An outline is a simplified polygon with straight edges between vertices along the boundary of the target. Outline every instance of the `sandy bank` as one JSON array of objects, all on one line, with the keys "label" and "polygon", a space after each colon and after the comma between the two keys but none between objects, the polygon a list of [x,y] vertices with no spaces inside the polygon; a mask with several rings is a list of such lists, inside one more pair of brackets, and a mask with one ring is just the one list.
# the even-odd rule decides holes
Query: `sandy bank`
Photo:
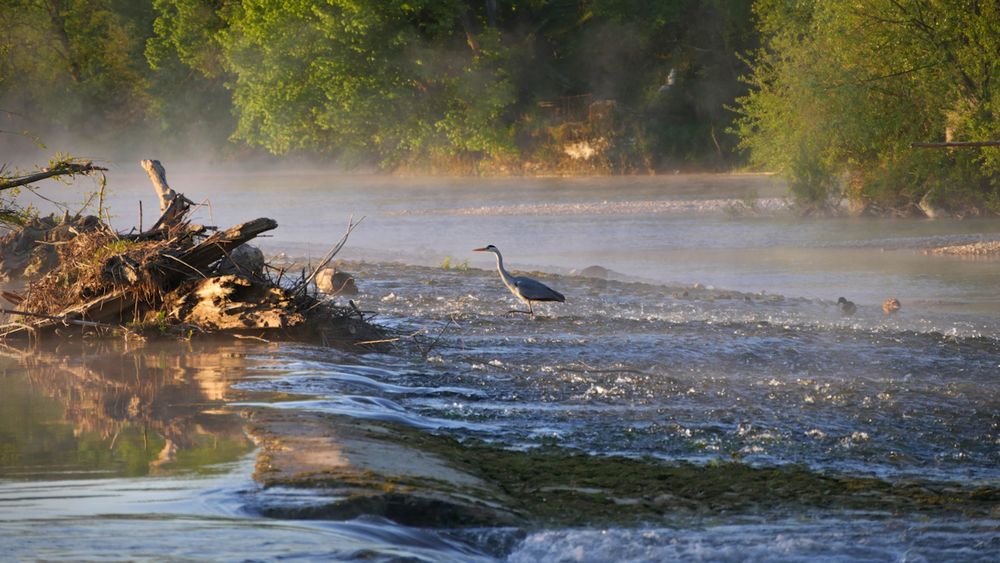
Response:
[{"label": "sandy bank", "polygon": [[931,255],[946,256],[982,257],[989,258],[1000,257],[1000,241],[984,241],[974,243],[959,245],[955,245],[940,247],[927,250],[926,253]]}]

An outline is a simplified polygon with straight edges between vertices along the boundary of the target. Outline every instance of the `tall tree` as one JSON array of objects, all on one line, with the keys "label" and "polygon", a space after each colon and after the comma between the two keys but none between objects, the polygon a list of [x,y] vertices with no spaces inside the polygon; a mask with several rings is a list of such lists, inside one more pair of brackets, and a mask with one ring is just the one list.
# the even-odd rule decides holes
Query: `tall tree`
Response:
[{"label": "tall tree", "polygon": [[239,121],[235,137],[279,153],[297,149],[311,149],[356,156],[373,155],[378,163],[387,167],[417,158],[479,154],[497,156],[510,149],[509,138],[500,118],[513,95],[503,64],[505,53],[494,30],[483,28],[475,35],[462,20],[468,17],[466,4],[458,1],[408,0],[330,0],[320,3],[303,0],[248,0],[233,8],[227,28],[220,35],[227,68],[233,75],[232,88]]},{"label": "tall tree", "polygon": [[235,148],[228,140],[236,125],[231,94],[225,87],[227,75],[219,36],[227,25],[226,18],[235,2],[228,0],[152,0],[155,19],[152,25],[152,34],[145,44],[145,55],[151,70],[149,91],[155,101],[154,111],[151,116],[155,123],[155,134],[173,149],[188,151],[194,150],[202,154],[222,153]]},{"label": "tall tree", "polygon": [[148,14],[141,9],[130,12],[113,0],[0,0],[0,25],[5,33],[0,42],[0,108],[30,117],[41,135],[53,129],[65,132],[71,129],[85,130],[97,137],[140,122],[144,117],[151,101],[145,89],[147,82],[141,55],[145,38],[142,19]]},{"label": "tall tree", "polygon": [[758,54],[751,80],[753,91],[741,101],[740,134],[755,163],[787,175],[798,198],[812,207],[826,207],[846,193],[859,208],[898,212],[915,211],[919,202],[948,205],[958,212],[987,209],[1000,211],[1000,157],[996,149],[933,152],[911,149],[911,142],[944,140],[945,136],[976,141],[1000,138],[1000,4],[970,0],[876,0],[860,3],[843,0],[794,2],[760,0],[756,9],[767,45]]}]

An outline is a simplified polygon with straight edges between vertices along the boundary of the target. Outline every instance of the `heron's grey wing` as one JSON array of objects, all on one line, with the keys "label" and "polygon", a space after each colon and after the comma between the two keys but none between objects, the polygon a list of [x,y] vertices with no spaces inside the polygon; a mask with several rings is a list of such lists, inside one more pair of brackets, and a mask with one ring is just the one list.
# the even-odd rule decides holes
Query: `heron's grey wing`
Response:
[{"label": "heron's grey wing", "polygon": [[566,300],[563,295],[540,282],[531,278],[525,277],[514,277],[514,284],[517,288],[521,296],[525,299],[540,301],[557,301],[562,302]]}]

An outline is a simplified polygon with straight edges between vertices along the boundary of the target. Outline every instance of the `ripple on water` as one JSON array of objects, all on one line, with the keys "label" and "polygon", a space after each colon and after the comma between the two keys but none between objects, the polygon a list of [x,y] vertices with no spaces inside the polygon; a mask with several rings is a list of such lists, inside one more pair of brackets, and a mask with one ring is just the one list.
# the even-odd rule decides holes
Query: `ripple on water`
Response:
[{"label": "ripple on water", "polygon": [[[365,286],[370,300],[392,295],[381,309],[404,335],[421,330],[426,338],[412,347],[423,352],[433,339],[434,362],[397,363],[384,371],[360,372],[327,364],[311,365],[327,376],[300,381],[302,388],[321,395],[370,393],[390,398],[420,425],[524,448],[553,442],[595,453],[622,453],[671,459],[740,459],[752,463],[801,463],[821,469],[878,475],[970,479],[988,482],[1000,481],[1000,454],[996,449],[1000,408],[1000,383],[995,377],[1000,349],[995,336],[982,336],[984,324],[950,316],[900,315],[888,319],[873,310],[848,319],[841,318],[834,302],[695,287],[684,288],[568,277],[546,278],[572,296],[571,302],[543,307],[542,318],[503,317],[510,304],[492,272],[427,269],[390,265],[367,265],[371,279],[392,279],[382,290],[377,282]],[[325,406],[348,412],[342,404]]]},{"label": "ripple on water", "polygon": [[596,530],[578,529],[542,531],[530,534],[507,559],[513,563],[535,561],[745,561],[751,560],[784,561],[991,561],[1000,547],[1000,528],[995,521],[957,519],[928,521],[905,518],[884,518],[860,513],[851,518],[814,514],[795,518],[747,519],[743,522],[707,523],[681,528],[614,529]]}]

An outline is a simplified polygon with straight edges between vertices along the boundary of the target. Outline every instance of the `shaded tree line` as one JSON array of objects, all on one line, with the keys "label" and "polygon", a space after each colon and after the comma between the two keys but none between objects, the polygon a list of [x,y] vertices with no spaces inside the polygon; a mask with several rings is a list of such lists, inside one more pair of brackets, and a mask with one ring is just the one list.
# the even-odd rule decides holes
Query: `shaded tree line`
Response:
[{"label": "shaded tree line", "polygon": [[913,142],[1000,140],[1000,4],[983,0],[829,0],[238,0],[0,0],[0,144],[27,130],[44,138],[62,134],[84,136],[90,143],[136,147],[147,143],[222,157],[248,153],[316,155],[380,169],[470,173],[631,173],[731,169],[746,166],[782,174],[805,209],[834,209],[846,196],[858,212],[908,214],[939,207],[959,214],[1000,211],[1000,149],[992,147],[941,150],[912,148]]},{"label": "shaded tree line", "polygon": [[[654,3],[636,0],[147,0],[0,0],[0,108],[8,112],[0,127],[8,132],[31,130],[43,138],[84,133],[88,140],[134,146],[155,138],[159,145],[225,154],[255,149],[275,154],[317,154],[384,169],[409,168],[488,173],[551,171],[643,172],[664,169],[727,169],[741,162],[730,127],[734,113],[725,106],[746,89],[739,79],[748,69],[738,54],[757,46],[749,0],[671,0]],[[578,146],[583,156],[570,156],[567,146]]]}]

